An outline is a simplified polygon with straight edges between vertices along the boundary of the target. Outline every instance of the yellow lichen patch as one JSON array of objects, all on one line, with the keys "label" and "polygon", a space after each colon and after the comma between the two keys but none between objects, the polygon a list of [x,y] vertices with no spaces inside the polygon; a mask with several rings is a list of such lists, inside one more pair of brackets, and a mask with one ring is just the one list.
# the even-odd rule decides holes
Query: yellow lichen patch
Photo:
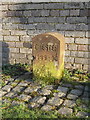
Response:
[{"label": "yellow lichen patch", "polygon": [[49,83],[55,83],[56,79],[57,81],[61,81],[60,80],[62,77],[63,72],[64,68],[64,63],[61,64],[63,65],[61,65],[57,68],[54,64],[53,62],[45,62],[44,64],[41,62],[38,63],[34,65],[33,66],[33,71],[34,77],[35,79],[43,82],[51,84]]}]

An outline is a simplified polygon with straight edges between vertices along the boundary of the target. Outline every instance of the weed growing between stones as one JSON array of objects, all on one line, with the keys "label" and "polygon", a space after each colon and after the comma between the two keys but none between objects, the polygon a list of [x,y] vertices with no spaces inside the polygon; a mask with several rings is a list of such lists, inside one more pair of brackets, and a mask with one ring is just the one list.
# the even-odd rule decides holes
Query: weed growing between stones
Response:
[{"label": "weed growing between stones", "polygon": [[77,82],[90,82],[90,79],[89,81],[90,77],[89,75],[90,73],[87,72],[87,73],[83,71],[79,70],[71,70],[65,69],[64,72],[62,79],[63,82],[69,82],[73,84],[74,81],[74,83]]},{"label": "weed growing between stones", "polygon": [[[68,120],[72,118],[73,119],[77,119],[78,118],[82,120],[83,119],[84,120],[88,119],[86,120],[89,120],[89,118],[80,118],[74,115],[75,114],[69,115],[63,115],[59,114],[56,110],[50,111],[44,111],[37,108],[35,109],[34,107],[33,109],[27,108],[29,107],[24,104],[23,103],[19,105],[12,105],[9,103],[5,104],[7,103],[3,104],[1,108],[2,112],[2,120],[8,118],[12,118],[13,119],[17,118],[17,119],[21,118],[26,119],[24,118],[28,118],[32,120],[37,119],[64,119],[62,120],[66,119],[65,120],[67,119]],[[76,108],[78,110],[74,112],[78,113],[76,112],[80,109],[78,108]]]},{"label": "weed growing between stones", "polygon": [[[77,99],[76,102],[76,106],[72,109],[74,110],[73,114],[69,115],[60,115],[62,114],[58,113],[58,109],[54,109],[51,111],[49,111],[47,112],[37,108],[32,108],[34,109],[29,108],[28,103],[29,105],[29,100],[26,104],[26,99],[25,101],[23,100],[18,99],[18,97],[13,97],[15,98],[11,97],[3,96],[3,101],[6,100],[10,101],[9,102],[9,104],[7,103],[5,104],[3,103],[2,107],[1,107],[3,115],[2,114],[3,118],[3,119],[8,118],[13,118],[11,119],[18,118],[28,118],[32,119],[32,120],[37,118],[40,119],[45,119],[43,118],[50,119],[48,118],[52,119],[54,118],[59,119],[63,119],[65,118],[69,120],[71,118],[76,118],[77,120],[77,116],[76,116],[79,112],[83,112],[90,113],[90,104],[89,102],[84,100],[83,102],[82,99]],[[60,84],[54,86],[54,89],[52,89],[50,94],[51,95],[47,96],[47,100],[51,98],[52,98],[54,93],[58,93],[59,92],[57,88],[58,86],[63,85],[61,86],[65,85],[65,82],[69,83],[73,83],[74,81],[74,83],[78,81],[79,83],[79,81],[81,82],[82,81],[82,83],[86,81],[86,79],[88,83],[89,78],[90,78],[89,73],[84,73],[83,71],[75,70],[67,70],[65,69],[63,77],[62,78],[62,82],[61,80]],[[38,94],[41,92],[34,92],[34,91],[30,94],[29,95],[33,98],[40,95]],[[3,80],[8,79],[6,80],[11,79],[10,76],[8,76],[6,77],[4,73]],[[44,83],[42,84],[41,85],[41,89],[47,85]],[[16,86],[14,85],[17,84],[16,80],[15,79],[15,84],[13,84],[13,82],[12,81],[12,86]],[[17,92],[18,96],[22,94],[22,92]],[[71,89],[75,89],[73,87],[75,86],[71,85],[74,86],[70,88],[69,91],[69,93]],[[12,104],[15,100],[16,103],[14,105]],[[6,82],[3,82],[3,87],[5,83]],[[67,99],[68,98],[63,98],[63,100]],[[83,80],[82,78],[78,76],[82,76]],[[56,84],[54,83],[50,82],[53,84]],[[81,81],[80,80],[80,78],[82,80]],[[74,79],[72,78],[75,77]],[[18,81],[19,83],[19,78]],[[84,106],[83,108],[81,107]],[[86,84],[88,85],[90,84]],[[76,89],[78,89],[77,87]],[[16,105],[17,103],[18,105]],[[85,119],[87,119],[86,117]],[[10,72],[11,74],[11,71]],[[19,101],[19,104],[18,103]]]},{"label": "weed growing between stones", "polygon": [[44,112],[38,109],[33,109],[33,110],[28,108],[28,107],[23,104],[19,105],[12,106],[8,103],[9,104],[3,104],[2,109],[1,107],[2,111],[3,115],[2,114],[3,118],[13,118],[11,119],[16,118],[28,118],[33,120],[39,118],[37,119],[41,118],[39,119],[43,118],[41,119],[46,118],[57,118],[58,116],[57,112],[54,111],[50,112],[45,112],[44,110]]},{"label": "weed growing between stones", "polygon": [[[32,68],[32,65],[25,64],[21,64],[19,63],[17,64],[11,65],[9,64],[2,66],[2,81],[1,86],[4,86],[5,84],[5,80],[7,80],[12,77],[19,76],[25,73],[25,72],[29,72],[33,70],[34,75],[33,76],[33,80],[38,83],[39,83],[43,86],[45,86],[47,84],[58,84],[61,82],[59,81],[65,82],[69,82],[73,84],[73,83],[78,82],[85,82],[89,83],[90,82],[89,78],[90,80],[90,73],[79,70],[72,70],[64,69],[63,67],[64,65],[62,64],[61,68],[57,70],[57,68],[51,63],[50,63],[46,65],[42,65],[44,66],[39,65],[35,66],[35,64]],[[61,73],[60,71],[61,69]]]},{"label": "weed growing between stones", "polygon": [[33,70],[34,80],[40,82],[41,84],[45,83],[46,84],[56,84],[54,83],[58,84],[60,81],[63,75],[64,68],[64,64],[62,62],[62,65],[57,68],[54,64],[53,62],[47,62],[44,64],[40,62],[41,63],[38,63],[34,65],[33,66]]}]

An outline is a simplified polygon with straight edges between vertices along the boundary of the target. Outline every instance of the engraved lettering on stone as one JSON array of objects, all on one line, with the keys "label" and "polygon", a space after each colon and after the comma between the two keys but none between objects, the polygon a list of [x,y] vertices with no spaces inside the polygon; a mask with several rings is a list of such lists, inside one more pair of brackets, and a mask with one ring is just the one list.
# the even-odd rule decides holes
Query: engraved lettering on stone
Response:
[{"label": "engraved lettering on stone", "polygon": [[44,44],[38,45],[39,44],[34,44],[34,50],[39,50],[52,51],[56,51],[57,49],[57,45],[53,45],[53,42],[52,44],[50,43],[49,43],[45,45]]}]

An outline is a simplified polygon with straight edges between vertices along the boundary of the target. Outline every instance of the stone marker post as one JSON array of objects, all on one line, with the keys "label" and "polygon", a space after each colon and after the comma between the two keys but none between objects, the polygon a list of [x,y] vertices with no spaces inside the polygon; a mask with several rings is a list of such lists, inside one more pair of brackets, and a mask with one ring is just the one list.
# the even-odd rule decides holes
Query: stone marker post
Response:
[{"label": "stone marker post", "polygon": [[47,79],[46,82],[48,82],[48,79],[51,83],[55,80],[60,80],[62,76],[64,68],[64,55],[65,47],[65,43],[63,35],[59,34],[60,33],[50,32],[52,33],[48,33],[40,34],[36,36],[32,39],[32,46],[33,62],[33,72],[34,76],[38,79],[38,78],[43,80],[46,79]]}]

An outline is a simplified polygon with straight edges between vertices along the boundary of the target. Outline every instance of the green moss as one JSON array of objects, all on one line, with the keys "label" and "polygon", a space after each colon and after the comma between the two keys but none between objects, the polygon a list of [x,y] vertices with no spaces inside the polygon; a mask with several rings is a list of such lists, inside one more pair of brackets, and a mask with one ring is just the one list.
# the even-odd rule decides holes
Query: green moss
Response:
[{"label": "green moss", "polygon": [[55,81],[61,81],[59,80],[63,77],[62,76],[64,69],[64,63],[63,61],[62,65],[60,65],[57,69],[55,66],[53,62],[47,62],[43,64],[40,62],[38,64],[34,64],[33,66],[33,70],[34,78],[35,80],[39,80],[41,82],[50,83],[48,84],[55,83]]}]

